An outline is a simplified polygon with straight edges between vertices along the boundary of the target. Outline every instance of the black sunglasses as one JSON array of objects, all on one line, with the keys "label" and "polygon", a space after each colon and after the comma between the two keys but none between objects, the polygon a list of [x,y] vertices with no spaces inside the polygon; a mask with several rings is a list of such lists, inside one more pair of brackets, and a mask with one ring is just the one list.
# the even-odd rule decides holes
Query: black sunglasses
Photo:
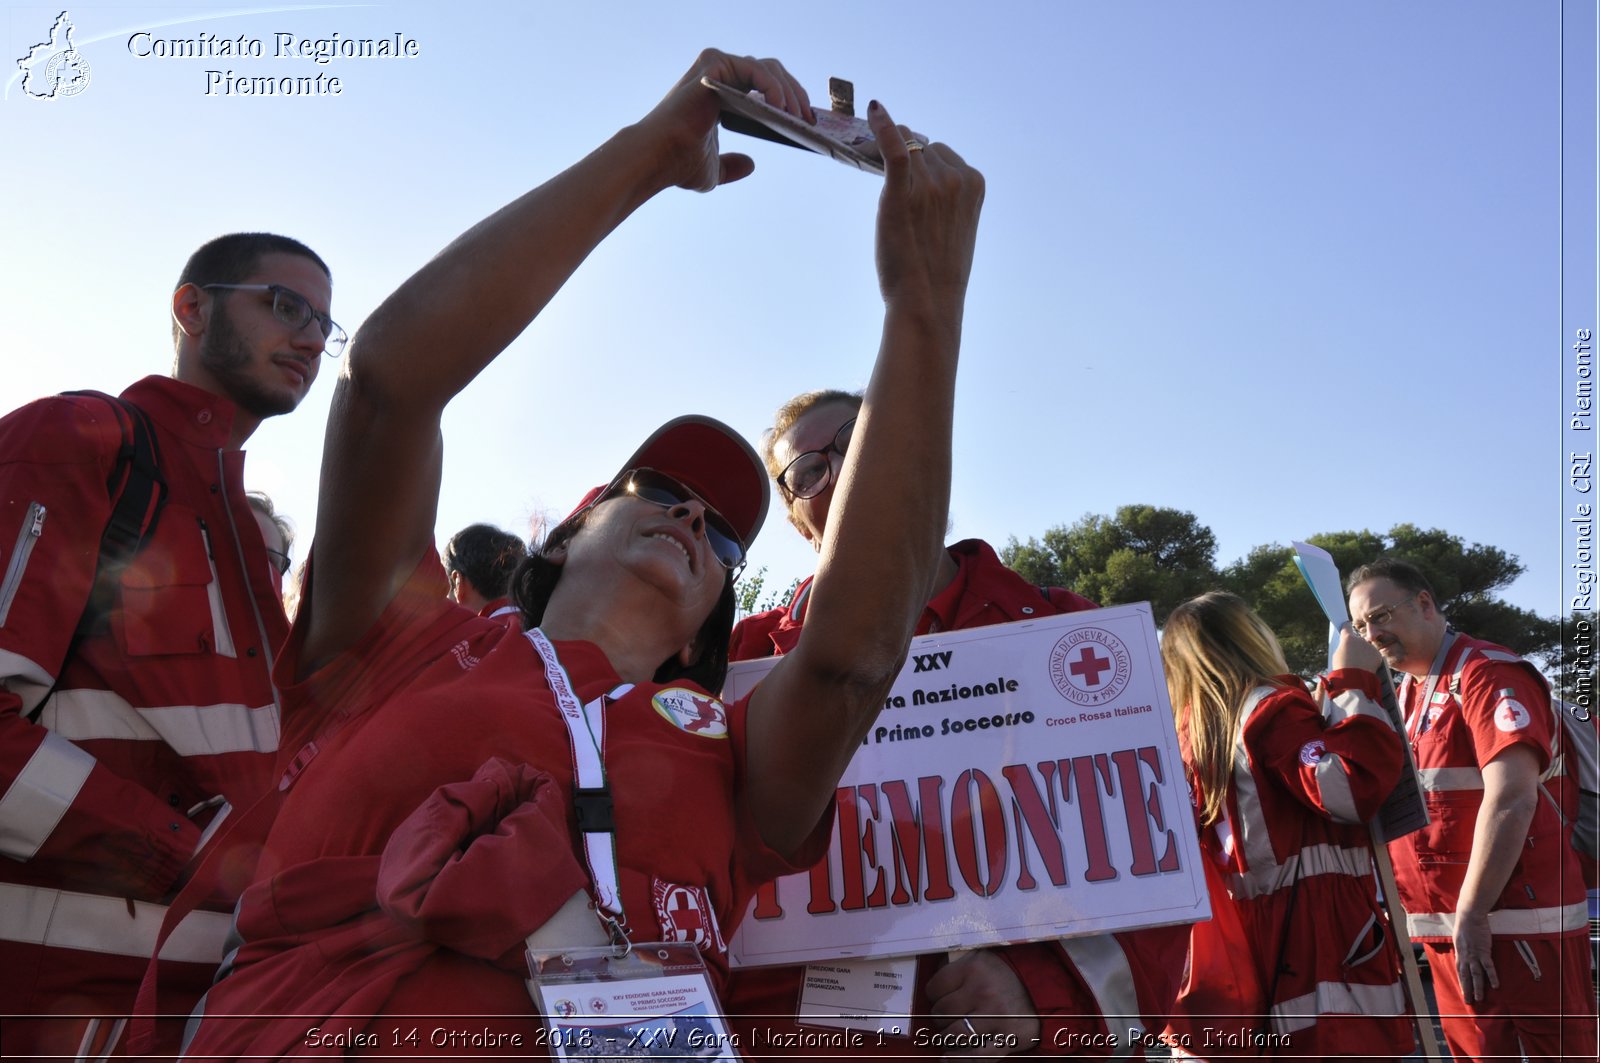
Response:
[{"label": "black sunglasses", "polygon": [[722,566],[737,575],[746,560],[746,550],[742,540],[725,517],[697,494],[673,478],[651,469],[641,468],[625,473],[611,493],[627,493],[668,509],[673,508],[691,500],[698,501],[704,506],[705,530],[714,555]]}]

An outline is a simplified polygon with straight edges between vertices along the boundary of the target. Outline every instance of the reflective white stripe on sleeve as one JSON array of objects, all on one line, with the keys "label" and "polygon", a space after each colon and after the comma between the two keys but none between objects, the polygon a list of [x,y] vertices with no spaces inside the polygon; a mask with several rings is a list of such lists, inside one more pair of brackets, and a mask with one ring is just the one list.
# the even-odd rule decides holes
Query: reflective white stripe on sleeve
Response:
[{"label": "reflective white stripe on sleeve", "polygon": [[[1587,904],[1583,900],[1569,905],[1543,908],[1494,910],[1489,913],[1489,929],[1492,935],[1512,937],[1564,933],[1582,929],[1588,925]],[[1456,920],[1455,912],[1407,914],[1408,933],[1413,937],[1453,937]]]},{"label": "reflective white stripe on sleeve", "polygon": [[30,860],[54,830],[80,791],[96,764],[93,757],[58,735],[47,732],[43,741],[0,800],[0,854],[22,861]]},{"label": "reflective white stripe on sleeve", "polygon": [[1060,944],[1093,994],[1109,1035],[1116,1043],[1110,1059],[1143,1058],[1143,1045],[1132,1042],[1134,1037],[1144,1038],[1145,1032],[1132,972],[1121,944],[1110,934],[1064,939]]},{"label": "reflective white stripe on sleeve", "polygon": [[1392,728],[1388,714],[1377,704],[1359,690],[1346,690],[1330,698],[1325,716],[1333,724],[1355,716],[1367,716],[1380,720]]},{"label": "reflective white stripe on sleeve", "polygon": [[1361,823],[1342,758],[1338,754],[1324,753],[1315,766],[1315,778],[1322,805],[1336,821],[1348,824]]},{"label": "reflective white stripe on sleeve", "polygon": [[1314,1026],[1320,1016],[1337,1014],[1375,1016],[1396,1016],[1407,1014],[1403,988],[1398,982],[1385,985],[1350,984],[1322,982],[1310,993],[1279,1003],[1272,1008],[1271,1020],[1272,1032],[1288,1034]]},{"label": "reflective white stripe on sleeve", "polygon": [[[119,898],[11,884],[0,884],[0,940],[132,957],[150,957],[167,910],[163,905]],[[221,961],[233,917],[225,912],[193,911],[178,923],[162,949],[161,959],[216,965]]]},{"label": "reflective white stripe on sleeve", "polygon": [[32,660],[10,651],[0,649],[0,685],[21,698],[23,711],[30,712],[46,696],[54,682],[53,677],[41,666]]},{"label": "reflective white stripe on sleeve", "polygon": [[1371,859],[1366,847],[1343,848],[1327,844],[1307,846],[1280,865],[1267,826],[1267,819],[1243,736],[1250,718],[1263,699],[1272,693],[1272,687],[1260,687],[1252,691],[1241,710],[1241,720],[1234,748],[1233,785],[1239,816],[1234,825],[1243,863],[1249,873],[1232,873],[1227,876],[1230,890],[1237,897],[1253,898],[1266,895],[1293,884],[1297,874],[1302,877],[1323,874],[1342,874],[1365,877],[1371,873]]},{"label": "reflective white stripe on sleeve", "polygon": [[1419,784],[1424,791],[1437,792],[1475,790],[1482,790],[1484,786],[1481,770],[1471,767],[1450,767],[1448,768],[1423,768],[1417,770]]},{"label": "reflective white stripe on sleeve", "polygon": [[1523,659],[1514,654],[1504,652],[1485,648],[1479,651],[1483,657],[1499,662],[1515,664],[1522,663]]},{"label": "reflective white stripe on sleeve", "polygon": [[[1272,693],[1272,688],[1263,686],[1252,690],[1241,709],[1239,725],[1233,751],[1233,777],[1235,797],[1239,813],[1239,821],[1234,825],[1236,842],[1243,855],[1243,863],[1264,880],[1275,877],[1277,869],[1275,852],[1266,828],[1266,820],[1256,782],[1250,767],[1250,757],[1244,741],[1244,732],[1251,717],[1262,700]],[[1269,892],[1273,886],[1267,885],[1261,892]]]},{"label": "reflective white stripe on sleeve", "polygon": [[1365,847],[1341,847],[1323,843],[1306,847],[1281,865],[1271,862],[1252,866],[1249,874],[1230,873],[1226,876],[1229,888],[1236,896],[1251,898],[1267,895],[1291,885],[1297,876],[1303,878],[1326,874],[1340,874],[1364,879],[1372,874],[1371,852]]},{"label": "reflective white stripe on sleeve", "polygon": [[109,739],[164,742],[184,757],[233,752],[272,752],[278,748],[280,725],[277,706],[271,703],[256,707],[232,703],[134,708],[125,699],[110,691],[87,689],[58,691],[41,714],[40,722],[55,732],[72,740]]}]

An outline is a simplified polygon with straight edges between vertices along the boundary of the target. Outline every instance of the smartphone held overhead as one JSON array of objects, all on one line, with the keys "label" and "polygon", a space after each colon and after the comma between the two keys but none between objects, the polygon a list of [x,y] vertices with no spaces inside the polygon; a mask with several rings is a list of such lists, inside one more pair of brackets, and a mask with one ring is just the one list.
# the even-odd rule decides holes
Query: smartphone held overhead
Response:
[{"label": "smartphone held overhead", "polygon": [[[854,114],[853,87],[850,82],[834,78],[829,83],[831,109],[815,108],[815,125],[768,104],[759,90],[743,91],[709,78],[702,78],[702,84],[716,92],[722,105],[721,125],[732,131],[827,155],[853,167],[881,175],[885,169],[877,141],[866,120]],[[927,142],[927,137],[913,132],[918,140]]]}]

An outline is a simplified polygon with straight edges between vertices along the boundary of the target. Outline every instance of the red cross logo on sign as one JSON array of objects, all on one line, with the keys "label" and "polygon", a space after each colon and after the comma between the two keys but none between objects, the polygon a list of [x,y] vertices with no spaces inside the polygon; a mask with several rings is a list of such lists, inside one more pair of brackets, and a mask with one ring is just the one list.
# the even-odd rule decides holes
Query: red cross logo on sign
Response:
[{"label": "red cross logo on sign", "polygon": [[1112,630],[1086,624],[1068,631],[1057,640],[1050,653],[1049,672],[1052,684],[1064,698],[1075,705],[1093,707],[1110,704],[1126,690],[1133,675],[1133,660],[1126,644]]},{"label": "red cross logo on sign", "polygon": [[1092,646],[1083,646],[1077,661],[1069,665],[1069,671],[1074,675],[1085,680],[1087,687],[1099,686],[1101,673],[1114,667],[1110,659],[1097,655]]}]

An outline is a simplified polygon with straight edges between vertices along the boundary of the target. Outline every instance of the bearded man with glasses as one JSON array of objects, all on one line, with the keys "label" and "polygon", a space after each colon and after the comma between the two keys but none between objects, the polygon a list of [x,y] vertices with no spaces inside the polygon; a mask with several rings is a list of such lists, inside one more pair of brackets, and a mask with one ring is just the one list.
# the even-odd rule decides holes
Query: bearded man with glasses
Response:
[{"label": "bearded man with glasses", "polygon": [[1596,1043],[1582,863],[1571,846],[1575,803],[1557,779],[1547,779],[1562,739],[1547,684],[1535,667],[1501,647],[1455,631],[1440,611],[1434,591],[1418,569],[1405,561],[1385,557],[1355,570],[1347,582],[1352,625],[1401,677],[1397,693],[1429,813],[1429,825],[1389,845],[1410,935],[1427,949],[1443,1030],[1454,1058],[1594,1059]]},{"label": "bearded man with glasses", "polygon": [[[148,376],[114,398],[89,392],[36,400],[0,419],[0,807],[0,958],[0,989],[7,1017],[4,1050],[13,1055],[93,1058],[125,1051],[123,1030],[168,900],[214,837],[231,810],[247,808],[272,785],[280,713],[270,671],[287,627],[270,557],[244,489],[242,445],[264,419],[295,410],[318,375],[322,355],[338,355],[345,334],[328,316],[332,282],[327,265],[303,243],[269,233],[220,236],[193,253],[170,301],[175,358],[170,376]],[[222,955],[232,898],[219,896],[184,922],[181,947],[163,952],[176,998],[199,999]],[[136,482],[151,491],[131,558],[100,564],[115,505]],[[133,475],[125,453],[143,438],[154,443],[154,475]],[[241,884],[253,859],[242,852],[234,862]],[[143,417],[148,436],[130,427]]]}]

